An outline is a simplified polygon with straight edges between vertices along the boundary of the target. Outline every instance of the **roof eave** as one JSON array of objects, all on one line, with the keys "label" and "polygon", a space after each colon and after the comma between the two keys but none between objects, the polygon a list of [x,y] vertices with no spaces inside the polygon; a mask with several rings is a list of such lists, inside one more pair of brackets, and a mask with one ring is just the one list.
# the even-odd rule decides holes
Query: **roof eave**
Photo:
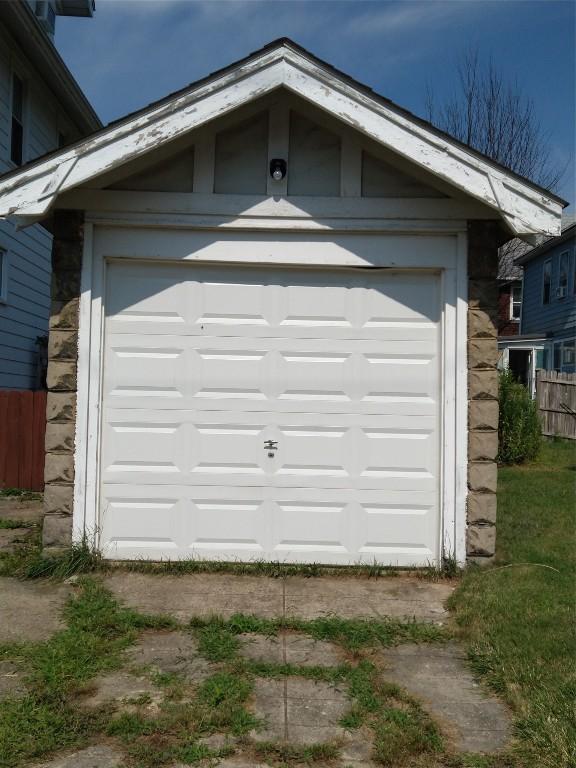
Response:
[{"label": "roof eave", "polygon": [[19,217],[29,222],[31,216],[44,217],[58,194],[169,141],[276,88],[283,87],[316,104],[342,121],[402,155],[495,210],[495,217],[500,216],[513,235],[529,239],[542,233],[554,235],[558,232],[563,201],[518,177],[475,152],[440,133],[343,75],[291,42],[283,40],[275,43],[181,92],[97,133],[63,152],[0,180],[0,215]]},{"label": "roof eave", "polygon": [[46,81],[66,111],[68,116],[82,135],[88,135],[102,128],[102,123],[98,116],[53,44],[41,27],[34,13],[27,3],[14,2],[10,3],[0,3],[0,18],[5,22],[13,36],[25,49],[27,55]]},{"label": "roof eave", "polygon": [[566,228],[560,235],[549,238],[525,254],[519,257],[515,261],[516,264],[522,267],[527,263],[545,253],[550,249],[559,245],[576,236],[576,223]]}]

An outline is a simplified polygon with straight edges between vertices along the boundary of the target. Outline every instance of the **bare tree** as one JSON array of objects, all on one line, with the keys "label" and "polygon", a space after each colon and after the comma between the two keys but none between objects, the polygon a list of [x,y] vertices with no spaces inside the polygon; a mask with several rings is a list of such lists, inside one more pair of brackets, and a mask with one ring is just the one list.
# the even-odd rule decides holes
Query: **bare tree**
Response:
[{"label": "bare tree", "polygon": [[[462,55],[457,68],[458,79],[456,89],[443,103],[439,104],[431,87],[427,86],[426,99],[427,118],[435,125],[466,144],[483,153],[519,174],[552,191],[563,176],[564,170],[550,161],[551,149],[547,136],[543,131],[536,115],[533,102],[525,95],[517,80],[507,81],[497,69],[492,59],[482,61],[478,49],[470,49]],[[514,273],[514,259],[527,248],[521,241],[512,240],[501,249],[500,274],[511,277]]]}]

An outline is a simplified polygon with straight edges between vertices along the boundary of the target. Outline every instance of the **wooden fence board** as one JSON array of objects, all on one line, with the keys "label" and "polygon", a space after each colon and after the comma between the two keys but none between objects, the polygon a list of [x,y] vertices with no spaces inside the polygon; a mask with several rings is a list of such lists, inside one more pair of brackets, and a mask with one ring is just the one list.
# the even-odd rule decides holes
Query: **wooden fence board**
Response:
[{"label": "wooden fence board", "polygon": [[33,437],[32,456],[32,466],[31,487],[34,489],[43,489],[44,485],[45,432],[46,424],[46,415],[47,393],[44,391],[35,392],[33,408],[33,414],[32,433]]},{"label": "wooden fence board", "polygon": [[43,491],[45,420],[47,395],[45,391],[18,391],[6,390],[0,392],[0,488],[17,488],[38,491]]},{"label": "wooden fence board", "polygon": [[8,396],[7,428],[6,433],[8,443],[7,448],[5,478],[5,486],[11,488],[19,488],[19,480],[20,455],[19,446],[19,404],[20,392],[9,391]]},{"label": "wooden fence board", "polygon": [[31,390],[22,392],[18,402],[19,412],[19,431],[25,434],[19,439],[17,439],[17,445],[19,452],[19,474],[18,485],[24,488],[31,488],[32,468],[32,457],[33,435],[32,430],[33,408],[33,397],[34,393]]},{"label": "wooden fence board", "polygon": [[536,389],[536,396],[542,424],[543,434],[549,436],[557,436],[576,440],[576,373],[560,373],[553,371],[538,370],[537,374]]},{"label": "wooden fence board", "polygon": [[0,487],[5,487],[4,478],[4,473],[8,446],[6,430],[7,430],[8,393],[7,391],[0,391]]}]

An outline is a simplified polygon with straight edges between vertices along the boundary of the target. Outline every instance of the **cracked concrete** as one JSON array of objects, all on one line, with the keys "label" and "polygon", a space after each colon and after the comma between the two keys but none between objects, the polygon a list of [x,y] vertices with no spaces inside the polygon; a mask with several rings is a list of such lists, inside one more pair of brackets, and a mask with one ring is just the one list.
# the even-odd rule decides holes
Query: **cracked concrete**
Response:
[{"label": "cracked concrete", "polygon": [[121,768],[124,764],[124,755],[112,747],[106,744],[97,744],[64,756],[57,757],[49,761],[35,764],[32,768]]},{"label": "cracked concrete", "polygon": [[198,683],[206,679],[213,671],[211,665],[198,653],[196,640],[188,633],[180,631],[159,632],[155,631],[149,631],[142,634],[134,646],[128,650],[127,657],[135,667],[146,667],[158,673],[171,674],[176,674],[189,683]]},{"label": "cracked concrete", "polygon": [[0,577],[0,643],[42,642],[64,626],[61,617],[61,613],[67,598],[71,593],[70,587],[60,584],[33,581],[25,582],[14,578]]},{"label": "cracked concrete", "polygon": [[280,679],[257,679],[255,683],[253,711],[256,717],[262,720],[263,727],[250,733],[254,741],[279,741],[299,745],[306,745],[331,742],[345,738],[345,731],[339,724],[339,720],[350,710],[350,703],[344,688],[335,686],[324,682],[295,677]]},{"label": "cracked concrete", "polygon": [[455,643],[447,643],[440,646],[425,644],[407,644],[382,651],[380,657],[383,665],[382,674],[385,679],[396,684],[418,699],[444,732],[457,751],[493,754],[504,748],[511,737],[511,717],[508,709],[499,699],[483,690],[475,680],[465,662],[466,656],[462,647]]},{"label": "cracked concrete", "polygon": [[205,617],[218,615],[227,619],[235,613],[246,613],[264,618],[289,617],[308,620],[333,615],[345,618],[359,618],[378,619],[388,617],[406,621],[415,620],[434,623],[444,623],[449,616],[443,604],[455,588],[447,581],[434,582],[403,576],[374,579],[356,578],[317,577],[313,578],[295,577],[276,579],[260,576],[243,576],[231,574],[196,574],[177,576],[131,573],[117,573],[105,578],[105,585],[129,606],[145,612],[170,614],[181,621],[188,621],[194,616]]},{"label": "cracked concrete", "polygon": [[315,666],[334,667],[344,662],[344,654],[332,643],[315,640],[309,636],[300,633],[282,632],[272,637],[246,633],[239,636],[241,643],[240,655],[254,661],[261,661],[269,663],[286,664],[298,666]]}]

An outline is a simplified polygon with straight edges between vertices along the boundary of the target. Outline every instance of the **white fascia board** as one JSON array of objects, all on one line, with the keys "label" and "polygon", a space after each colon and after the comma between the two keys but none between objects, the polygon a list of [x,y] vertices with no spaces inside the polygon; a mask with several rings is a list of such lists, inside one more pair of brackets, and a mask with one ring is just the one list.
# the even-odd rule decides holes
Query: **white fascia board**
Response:
[{"label": "white fascia board", "polygon": [[44,217],[58,195],[167,143],[200,126],[280,87],[285,87],[359,131],[494,209],[514,234],[523,237],[539,233],[555,235],[560,233],[561,204],[499,168],[393,110],[288,46],[283,45],[249,61],[207,83],[128,121],[53,157],[0,183],[0,219],[9,217],[26,224]]},{"label": "white fascia board", "polygon": [[286,59],[293,65],[287,68],[286,87],[301,97],[330,112],[337,118],[458,188],[499,212],[515,234],[559,233],[562,204],[503,170],[457,144],[448,141],[341,80],[337,80],[319,66],[290,51]]},{"label": "white fascia board", "polygon": [[110,130],[71,149],[58,154],[35,166],[0,183],[0,218],[35,215],[37,203],[42,200],[42,214],[47,211],[45,192],[53,175],[57,173],[61,165],[76,159],[74,167],[59,188],[58,193],[67,191],[171,141],[205,123],[260,97],[283,84],[284,76],[284,61],[276,60],[263,65],[250,73],[236,72],[235,80],[231,82],[229,77],[224,77],[225,83],[218,81],[193,92],[193,96],[181,97],[159,109]]}]

